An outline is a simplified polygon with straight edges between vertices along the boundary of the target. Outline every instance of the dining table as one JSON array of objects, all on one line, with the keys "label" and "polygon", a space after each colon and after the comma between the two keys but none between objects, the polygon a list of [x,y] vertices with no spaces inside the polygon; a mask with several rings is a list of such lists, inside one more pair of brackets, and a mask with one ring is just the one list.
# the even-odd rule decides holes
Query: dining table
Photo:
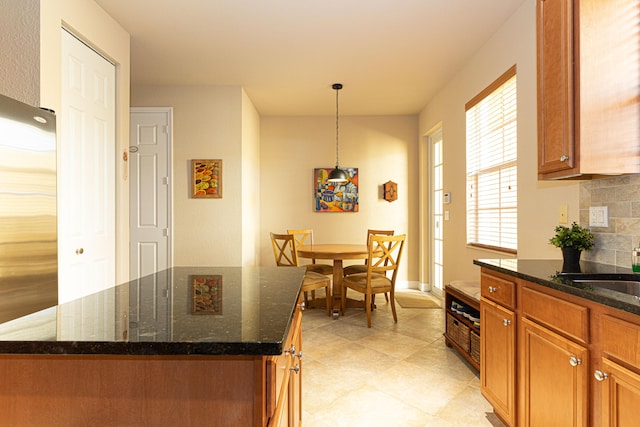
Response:
[{"label": "dining table", "polygon": [[[340,312],[342,285],[344,271],[343,264],[343,260],[364,260],[368,258],[369,254],[369,250],[367,244],[311,244],[307,245],[300,245],[297,250],[298,256],[303,258],[333,260],[333,280],[332,289],[333,305],[332,309],[333,317],[337,318]],[[347,297],[346,304],[347,307],[355,307],[364,308],[364,300],[355,300]]]}]

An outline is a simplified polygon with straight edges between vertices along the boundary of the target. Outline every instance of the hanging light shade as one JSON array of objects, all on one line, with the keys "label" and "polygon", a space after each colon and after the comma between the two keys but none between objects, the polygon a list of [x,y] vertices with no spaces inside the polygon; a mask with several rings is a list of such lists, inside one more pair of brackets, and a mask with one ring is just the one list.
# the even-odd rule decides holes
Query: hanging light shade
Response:
[{"label": "hanging light shade", "polygon": [[331,86],[336,92],[336,164],[334,170],[331,171],[328,176],[327,181],[335,184],[348,182],[348,177],[345,171],[339,167],[339,130],[338,97],[338,92],[342,89],[343,85],[340,83],[335,83]]}]

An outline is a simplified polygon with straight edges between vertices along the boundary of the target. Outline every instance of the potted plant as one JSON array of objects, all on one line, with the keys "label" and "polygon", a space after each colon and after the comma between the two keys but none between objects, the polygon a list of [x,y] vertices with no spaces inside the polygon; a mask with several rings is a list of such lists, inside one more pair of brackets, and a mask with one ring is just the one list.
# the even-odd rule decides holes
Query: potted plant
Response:
[{"label": "potted plant", "polygon": [[575,265],[579,263],[580,257],[582,251],[588,251],[593,248],[595,236],[589,229],[581,226],[574,221],[570,227],[559,225],[555,227],[555,235],[548,241],[555,246],[561,248],[565,265]]}]

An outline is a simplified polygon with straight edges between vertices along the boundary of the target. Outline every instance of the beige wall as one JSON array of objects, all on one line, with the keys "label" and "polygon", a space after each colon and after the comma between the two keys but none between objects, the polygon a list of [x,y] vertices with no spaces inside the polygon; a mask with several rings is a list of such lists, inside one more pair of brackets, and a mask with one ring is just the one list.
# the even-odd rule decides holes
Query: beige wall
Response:
[{"label": "beige wall", "polygon": [[[416,282],[409,285],[417,286],[418,270],[417,208],[418,204],[417,116],[353,116],[340,117],[339,149],[340,165],[344,167],[357,167],[359,175],[359,213],[314,213],[313,169],[319,167],[333,167],[335,162],[335,117],[261,117],[261,130],[261,265],[275,265],[268,232],[284,232],[289,228],[314,228],[315,243],[365,243],[367,229],[393,229],[397,234],[406,233],[408,237],[398,280]],[[381,185],[390,180],[398,183],[398,200],[390,203],[382,199]]]},{"label": "beige wall", "polygon": [[0,68],[0,94],[13,98],[34,106],[43,106],[39,103],[40,35],[39,21],[40,19],[39,0],[0,0],[0,57],[2,61]]},{"label": "beige wall", "polygon": [[[42,0],[40,6],[40,104],[57,111],[61,110],[61,27],[67,28],[75,35],[116,65],[116,139],[117,155],[116,208],[116,279],[118,283],[129,281],[129,252],[128,248],[129,238],[129,193],[128,182],[120,172],[122,168],[122,153],[128,151],[129,143],[130,44],[130,36],[123,28],[91,0]],[[65,117],[58,116],[57,123],[58,135],[60,135],[61,124]]]},{"label": "beige wall", "polygon": [[[248,194],[256,191],[251,169],[256,163],[258,117],[240,87],[234,86],[197,87],[191,86],[137,86],[132,89],[131,104],[136,107],[153,106],[173,106],[173,237],[174,247],[173,264],[184,266],[207,265],[231,266],[252,263],[251,247],[248,255],[243,254],[244,224],[258,223],[258,217],[252,212],[253,206],[248,206],[256,196],[244,195],[245,187]],[[195,199],[190,197],[191,187],[190,161],[194,159],[223,159],[223,197],[219,199]],[[251,224],[249,235],[256,234]],[[243,148],[247,156],[243,158]]]},{"label": "beige wall", "polygon": [[260,116],[243,89],[242,94],[242,183],[242,265],[254,265],[258,263],[259,259],[260,213],[261,215],[260,196]]},{"label": "beige wall", "polygon": [[445,208],[450,211],[450,220],[444,223],[444,283],[459,279],[479,279],[479,268],[472,264],[473,259],[502,257],[499,253],[471,248],[466,246],[465,125],[464,104],[513,65],[517,64],[518,94],[518,258],[561,258],[560,250],[547,243],[558,221],[560,204],[568,205],[569,222],[579,220],[579,184],[575,182],[550,182],[537,180],[537,132],[535,0],[527,0],[483,48],[475,54],[452,79],[429,103],[420,115],[420,135],[424,135],[436,124],[441,121],[443,126],[444,162],[444,190],[452,193],[452,203]]}]

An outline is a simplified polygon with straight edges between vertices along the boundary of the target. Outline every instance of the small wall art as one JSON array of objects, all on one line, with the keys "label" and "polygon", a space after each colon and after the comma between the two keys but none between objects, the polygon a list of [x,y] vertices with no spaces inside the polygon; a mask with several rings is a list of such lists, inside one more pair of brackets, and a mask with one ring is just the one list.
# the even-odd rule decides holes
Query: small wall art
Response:
[{"label": "small wall art", "polygon": [[222,160],[218,159],[213,160],[192,160],[192,198],[222,198]]},{"label": "small wall art", "polygon": [[222,275],[191,275],[190,280],[191,286],[192,314],[201,315],[222,315]]},{"label": "small wall art", "polygon": [[342,184],[333,184],[326,181],[329,174],[334,168],[315,168],[313,180],[314,202],[314,212],[359,212],[358,189],[358,168],[340,168],[345,171],[349,178],[349,182]]}]

